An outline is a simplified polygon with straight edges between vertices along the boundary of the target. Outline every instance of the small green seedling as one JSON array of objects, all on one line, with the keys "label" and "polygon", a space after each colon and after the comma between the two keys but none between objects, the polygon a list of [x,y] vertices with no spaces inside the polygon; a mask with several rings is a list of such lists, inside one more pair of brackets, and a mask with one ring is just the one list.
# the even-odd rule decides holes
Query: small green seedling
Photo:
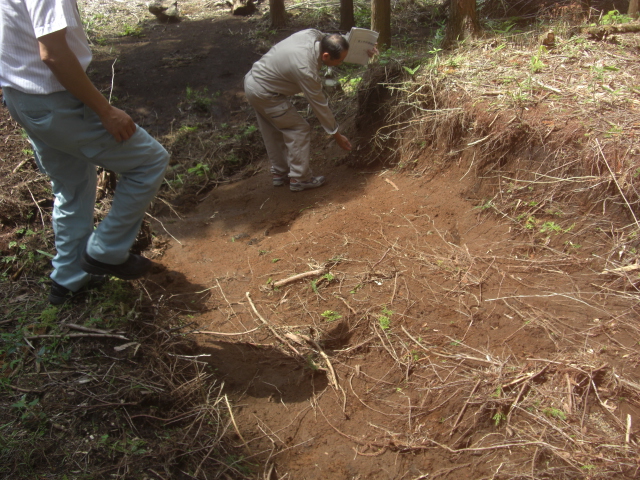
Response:
[{"label": "small green seedling", "polygon": [[500,422],[506,420],[506,416],[505,414],[501,412],[497,412],[492,418],[495,423],[496,428],[498,425],[499,427]]},{"label": "small green seedling", "polygon": [[328,322],[333,322],[343,317],[339,313],[332,310],[327,310],[320,315]]},{"label": "small green seedling", "polygon": [[391,326],[391,317],[394,312],[390,310],[385,306],[382,310],[381,314],[378,316],[378,320],[380,328],[384,330],[388,330]]}]

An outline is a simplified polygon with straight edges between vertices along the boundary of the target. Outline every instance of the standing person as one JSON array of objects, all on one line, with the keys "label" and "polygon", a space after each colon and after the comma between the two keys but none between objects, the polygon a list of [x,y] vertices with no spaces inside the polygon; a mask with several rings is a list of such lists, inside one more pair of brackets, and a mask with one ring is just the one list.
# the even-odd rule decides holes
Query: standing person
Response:
[{"label": "standing person", "polygon": [[[49,176],[55,198],[52,216],[57,254],[53,260],[52,284],[49,296],[50,304],[61,304],[90,281],[92,275],[106,275],[128,280],[139,278],[148,272],[153,264],[150,260],[129,252],[139,230],[146,210],[162,182],[169,157],[165,149],[123,111],[112,106],[93,84],[85,73],[92,56],[81,22],[76,0],[1,0],[0,5],[0,82],[4,101],[12,116],[25,130],[34,148],[36,162],[40,170]],[[96,165],[120,174],[110,211],[94,231],[94,209],[97,179]]]},{"label": "standing person", "polygon": [[338,34],[325,34],[317,30],[310,29],[298,32],[275,45],[256,63],[244,78],[245,96],[256,112],[259,126],[271,164],[274,186],[283,186],[288,175],[291,191],[300,191],[321,186],[325,181],[325,176],[314,176],[309,166],[311,127],[292,105],[288,97],[302,92],[305,96],[326,132],[334,137],[338,145],[345,150],[352,150],[348,139],[339,133],[338,125],[328,105],[328,101],[323,91],[319,70],[323,64],[330,67],[340,65],[348,53],[349,45],[346,39]]}]

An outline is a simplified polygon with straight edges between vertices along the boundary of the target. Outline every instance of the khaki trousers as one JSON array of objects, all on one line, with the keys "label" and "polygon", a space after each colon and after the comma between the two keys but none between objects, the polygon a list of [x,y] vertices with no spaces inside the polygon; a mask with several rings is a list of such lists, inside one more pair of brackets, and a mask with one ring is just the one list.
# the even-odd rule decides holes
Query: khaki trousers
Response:
[{"label": "khaki trousers", "polygon": [[256,112],[259,126],[271,165],[271,172],[275,175],[287,176],[302,181],[307,181],[313,176],[309,165],[311,134],[311,128],[307,121],[298,113],[289,100],[287,96],[269,92],[255,81],[250,71],[245,77],[244,86],[247,99]]}]

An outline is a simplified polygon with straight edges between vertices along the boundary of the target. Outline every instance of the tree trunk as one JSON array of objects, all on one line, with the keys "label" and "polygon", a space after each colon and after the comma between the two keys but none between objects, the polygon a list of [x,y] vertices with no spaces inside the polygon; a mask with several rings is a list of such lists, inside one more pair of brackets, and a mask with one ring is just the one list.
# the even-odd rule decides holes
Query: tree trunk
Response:
[{"label": "tree trunk", "polygon": [[481,30],[476,11],[476,0],[450,0],[450,6],[449,17],[447,23],[444,40],[441,48],[450,48],[454,46],[457,41],[464,38],[467,30],[470,30],[472,36],[476,36]]},{"label": "tree trunk", "polygon": [[639,6],[639,1],[637,0],[630,0],[628,12],[628,15],[634,18],[638,18]]},{"label": "tree trunk", "polygon": [[285,9],[284,0],[269,0],[270,11],[271,27],[275,29],[283,28],[285,25]]},{"label": "tree trunk", "polygon": [[340,0],[340,30],[347,32],[355,25],[354,17],[354,13],[353,0]]},{"label": "tree trunk", "polygon": [[379,33],[378,42],[378,50],[385,50],[391,46],[391,28],[390,21],[391,5],[390,0],[371,0],[371,29]]},{"label": "tree trunk", "polygon": [[232,11],[233,15],[243,16],[247,16],[251,15],[257,11],[257,7],[255,5],[253,0],[233,0]]}]

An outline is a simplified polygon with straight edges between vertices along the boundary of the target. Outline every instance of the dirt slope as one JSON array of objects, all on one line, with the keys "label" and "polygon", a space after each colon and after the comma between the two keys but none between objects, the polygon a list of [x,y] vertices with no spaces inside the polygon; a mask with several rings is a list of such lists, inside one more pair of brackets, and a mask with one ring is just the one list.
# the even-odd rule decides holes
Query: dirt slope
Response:
[{"label": "dirt slope", "polygon": [[[403,327],[418,337],[465,338],[470,345],[503,349],[502,339],[513,334],[516,328],[499,328],[501,320],[471,325],[466,312],[455,312],[466,301],[454,292],[448,302],[440,298],[455,272],[433,265],[424,257],[439,249],[444,260],[452,262],[469,247],[470,255],[485,255],[496,244],[493,238],[505,235],[508,229],[490,220],[480,220],[472,204],[463,198],[468,182],[458,180],[465,172],[456,170],[432,180],[341,167],[328,172],[328,186],[302,194],[271,186],[267,173],[215,190],[183,221],[162,224],[174,238],[161,263],[185,276],[188,282],[207,289],[209,310],[195,317],[202,330],[231,333],[249,331],[260,325],[245,294],[249,292],[258,311],[273,327],[308,334],[312,328],[331,356],[341,389],[331,388],[326,375],[274,348],[271,334],[264,329],[236,338],[211,335],[201,336],[202,353],[211,356],[207,361],[216,368],[240,407],[235,417],[252,452],[285,449],[275,459],[279,469],[295,478],[396,478],[449,466],[439,453],[396,458],[391,452],[374,457],[354,455],[353,447],[368,450],[344,435],[369,440],[373,427],[401,430],[426,428],[424,408],[439,402],[410,385],[414,380],[378,342],[378,336],[387,334],[371,323],[385,308],[393,312],[389,335]],[[306,279],[274,292],[261,290],[269,280],[275,281],[319,267],[332,259],[342,259],[327,271],[336,278],[329,283],[319,284],[315,293]],[[507,347],[518,349],[520,357],[539,349],[523,334]],[[160,275],[155,281],[166,286],[168,295],[180,294],[180,286],[168,285]],[[343,317],[330,323],[321,315],[330,309]],[[416,349],[415,345],[398,354],[403,356]]]},{"label": "dirt slope", "polygon": [[[474,181],[465,175],[466,168],[453,168],[431,179],[324,165],[329,181],[325,188],[300,194],[271,186],[267,173],[213,191],[183,220],[158,218],[172,238],[162,261],[171,272],[152,278],[171,295],[196,291],[206,298],[207,309],[193,319],[207,333],[199,336],[200,352],[216,370],[238,406],[236,420],[249,452],[292,478],[418,478],[428,472],[442,471],[443,478],[480,478],[492,474],[499,458],[474,458],[474,451],[449,457],[424,438],[461,447],[472,446],[488,435],[509,438],[509,429],[496,429],[495,415],[502,411],[498,394],[494,405],[480,405],[472,418],[460,417],[473,387],[493,395],[508,373],[537,375],[542,386],[560,381],[568,373],[551,360],[576,346],[572,338],[586,328],[596,339],[605,340],[598,321],[606,312],[569,297],[588,294],[597,263],[588,258],[599,246],[586,240],[582,260],[567,259],[565,264],[528,251],[519,266],[515,253],[533,248],[511,237],[508,226],[479,212],[467,194]],[[297,356],[260,323],[250,301],[268,324],[279,331],[313,336],[326,350],[337,377],[337,389],[327,371],[317,372],[317,365],[327,365],[318,354],[289,340],[302,354]],[[323,265],[334,279],[311,285],[321,274],[272,291],[268,284]],[[619,361],[620,352],[606,351],[606,360],[618,366],[620,375],[638,375],[636,366]],[[514,452],[508,469],[515,473],[526,460]],[[631,348],[631,339],[621,330],[612,332],[617,341]],[[626,308],[609,303],[606,316],[613,319]],[[173,270],[186,277],[184,286],[171,281]],[[341,318],[330,323],[322,313],[335,311]],[[638,414],[631,405],[623,405],[621,414]],[[383,314],[391,319],[388,328],[380,328]],[[403,450],[415,453],[398,456]]]}]

